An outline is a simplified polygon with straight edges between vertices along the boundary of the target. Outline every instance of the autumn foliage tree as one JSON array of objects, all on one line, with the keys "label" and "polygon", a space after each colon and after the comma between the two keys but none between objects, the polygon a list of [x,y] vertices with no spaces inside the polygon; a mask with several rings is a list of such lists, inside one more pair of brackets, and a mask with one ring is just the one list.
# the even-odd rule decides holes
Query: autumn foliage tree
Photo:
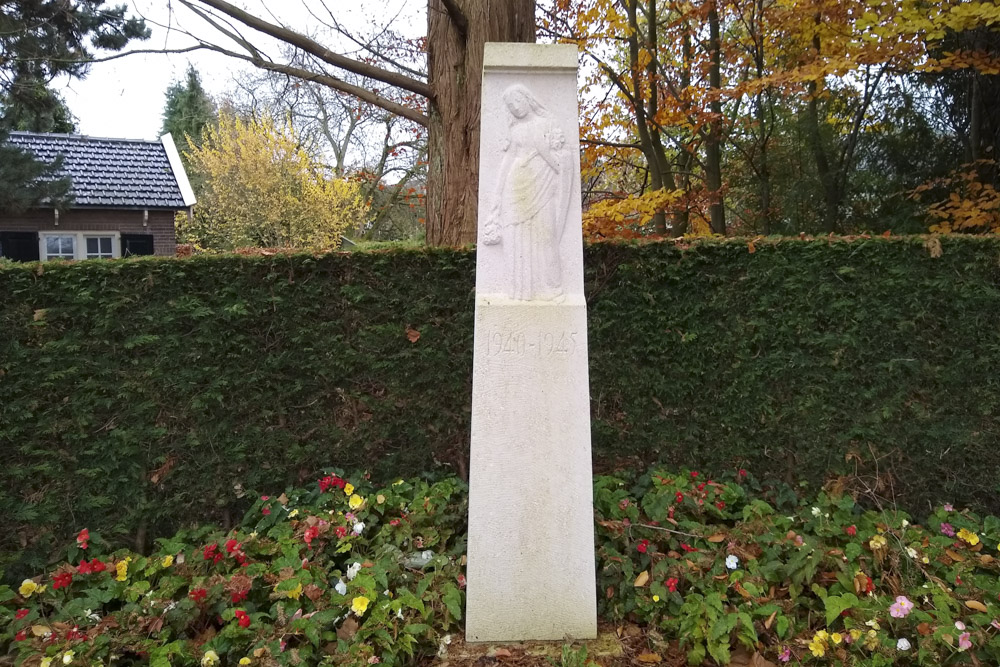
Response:
[{"label": "autumn foliage tree", "polygon": [[206,128],[199,145],[191,142],[186,152],[195,182],[201,183],[193,220],[180,219],[178,229],[179,240],[216,250],[230,250],[242,247],[286,247],[316,251],[338,247],[343,232],[365,217],[368,208],[357,183],[331,174],[302,147],[291,126],[278,124],[268,117],[246,120],[223,110],[217,124]]}]

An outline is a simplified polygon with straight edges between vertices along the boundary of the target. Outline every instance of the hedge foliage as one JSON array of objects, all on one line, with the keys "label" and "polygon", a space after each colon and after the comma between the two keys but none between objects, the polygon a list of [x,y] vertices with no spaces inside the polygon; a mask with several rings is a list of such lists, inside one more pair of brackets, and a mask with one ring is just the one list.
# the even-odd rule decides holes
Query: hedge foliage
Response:
[{"label": "hedge foliage", "polygon": [[[225,520],[248,506],[252,491],[304,481],[326,466],[370,470],[375,481],[445,466],[464,475],[470,406],[475,254],[465,250],[406,250],[309,256],[157,258],[0,267],[0,513],[9,529],[0,533],[0,551],[19,554],[22,565],[83,527],[141,544],[189,520]],[[600,470],[654,461],[709,470],[748,468],[761,476],[819,483],[835,472],[856,472],[875,495],[919,514],[941,499],[1000,513],[1000,238],[775,240],[592,246],[586,255],[594,457]],[[21,575],[24,567],[9,565],[7,579]]]}]

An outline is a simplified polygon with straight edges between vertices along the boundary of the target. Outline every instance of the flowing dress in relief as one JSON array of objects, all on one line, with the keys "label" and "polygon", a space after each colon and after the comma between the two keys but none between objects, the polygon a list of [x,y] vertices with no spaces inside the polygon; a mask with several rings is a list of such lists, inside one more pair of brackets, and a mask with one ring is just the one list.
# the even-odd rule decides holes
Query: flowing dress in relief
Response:
[{"label": "flowing dress in relief", "polygon": [[483,242],[489,245],[502,244],[505,264],[509,273],[509,297],[519,300],[555,300],[563,294],[560,247],[572,193],[573,159],[566,149],[563,133],[554,126],[545,110],[524,86],[514,85],[502,94],[510,116],[509,136],[505,143],[491,213],[484,229]]}]

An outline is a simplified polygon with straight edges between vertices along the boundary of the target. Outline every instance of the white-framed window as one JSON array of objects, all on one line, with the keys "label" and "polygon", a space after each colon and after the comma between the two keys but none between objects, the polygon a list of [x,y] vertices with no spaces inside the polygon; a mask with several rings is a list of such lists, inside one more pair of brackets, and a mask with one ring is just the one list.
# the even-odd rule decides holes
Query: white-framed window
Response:
[{"label": "white-framed window", "polygon": [[116,258],[121,256],[120,232],[87,232],[54,231],[39,233],[40,257],[43,261],[58,259],[76,260],[106,258]]}]

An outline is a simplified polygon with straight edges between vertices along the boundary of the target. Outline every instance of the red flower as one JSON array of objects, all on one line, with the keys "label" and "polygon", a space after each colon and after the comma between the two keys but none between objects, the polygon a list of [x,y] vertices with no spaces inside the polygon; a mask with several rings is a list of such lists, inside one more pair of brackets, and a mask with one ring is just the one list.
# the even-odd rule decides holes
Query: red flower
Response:
[{"label": "red flower", "polygon": [[855,536],[857,532],[856,526],[855,525],[851,525],[845,528],[845,533],[849,536]]},{"label": "red flower", "polygon": [[696,552],[699,550],[695,548],[688,545],[684,543],[683,543],[679,546],[681,546],[682,550],[689,553],[692,552]]},{"label": "red flower", "polygon": [[231,600],[233,604],[237,604],[245,600],[249,592],[249,589],[245,590],[231,592]]},{"label": "red flower", "polygon": [[189,598],[197,603],[202,601],[207,597],[207,593],[206,589],[201,588],[189,591]]},{"label": "red flower", "polygon": [[307,545],[311,546],[312,541],[319,536],[319,529],[316,525],[311,527],[307,528],[304,534],[304,540]]},{"label": "red flower", "polygon": [[79,547],[84,550],[88,548],[88,542],[90,538],[88,529],[84,527],[79,533],[76,539]]},{"label": "red flower", "polygon": [[30,613],[28,609],[24,608],[17,610],[14,619],[18,620],[22,619]]},{"label": "red flower", "polygon": [[679,503],[683,502],[684,497],[683,493],[679,492],[676,492],[675,498],[677,503]]},{"label": "red flower", "polygon": [[204,546],[203,551],[203,560],[210,560],[214,559],[217,554],[216,551],[219,545],[215,544]]},{"label": "red flower", "polygon": [[248,628],[251,624],[251,620],[249,616],[245,611],[241,610],[236,610],[234,613],[240,627],[244,628]]},{"label": "red flower", "polygon": [[53,576],[53,582],[52,586],[53,590],[56,590],[70,586],[74,576],[70,573],[64,573]]},{"label": "red flower", "polygon": [[235,539],[229,539],[225,544],[226,551],[231,554],[239,549],[240,546],[238,541]]},{"label": "red flower", "polygon": [[716,502],[716,507],[720,510],[724,509],[725,507],[725,503],[721,500]]},{"label": "red flower", "polygon": [[338,538],[344,538],[347,534],[347,528],[344,526],[337,526],[335,529],[335,533]]},{"label": "red flower", "polygon": [[319,480],[318,484],[321,492],[325,492],[328,490],[333,488],[344,489],[346,485],[346,480],[340,478],[334,475],[329,475]]},{"label": "red flower", "polygon": [[239,551],[234,554],[234,559],[238,562],[241,567],[246,567],[248,564],[246,555],[243,552]]},{"label": "red flower", "polygon": [[667,579],[665,583],[667,587],[670,592],[676,592],[679,581],[677,578],[672,577]]},{"label": "red flower", "polygon": [[82,559],[78,567],[78,574],[88,574],[92,573],[91,564],[86,561],[86,559]]},{"label": "red flower", "polygon": [[106,564],[95,557],[90,563],[91,573],[97,573],[105,571],[107,568]]},{"label": "red flower", "polygon": [[22,629],[22,630],[18,632],[15,636],[15,641],[23,641],[27,639],[27,636],[26,629]]},{"label": "red flower", "polygon": [[391,519],[389,523],[390,523],[390,526],[396,527],[400,525],[400,523],[401,523],[399,519]]},{"label": "red flower", "polygon": [[867,581],[866,582],[865,593],[869,593],[874,592],[874,587],[872,578],[870,576],[866,576]]},{"label": "red flower", "polygon": [[700,474],[696,471],[692,471],[689,475],[693,478],[697,478],[699,475]]},{"label": "red flower", "polygon": [[458,576],[457,574],[457,582],[460,589],[464,589],[466,585],[466,578],[463,574],[459,574]]},{"label": "red flower", "polygon": [[738,472],[739,477],[745,478],[748,474],[746,470],[741,468]]},{"label": "red flower", "polygon": [[649,543],[649,539],[642,539],[637,545],[637,551],[641,553],[646,553],[648,548]]},{"label": "red flower", "polygon": [[706,485],[706,484],[704,481],[697,486],[698,491],[703,491]]},{"label": "red flower", "polygon": [[265,507],[263,508],[262,509],[262,515],[266,516],[271,514],[271,510],[269,507]]}]

